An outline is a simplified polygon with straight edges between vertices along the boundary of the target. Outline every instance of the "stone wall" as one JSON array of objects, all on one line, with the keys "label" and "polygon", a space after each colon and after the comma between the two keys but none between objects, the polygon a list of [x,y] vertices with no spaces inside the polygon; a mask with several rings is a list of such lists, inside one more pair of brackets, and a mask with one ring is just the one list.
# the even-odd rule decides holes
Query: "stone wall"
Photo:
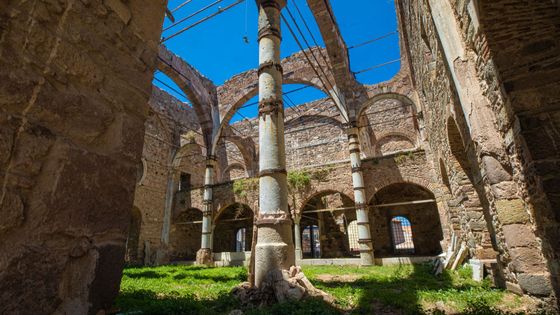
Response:
[{"label": "stone wall", "polygon": [[0,3],[0,167],[1,190],[0,213],[3,219],[0,225],[0,313],[42,313],[95,314],[100,310],[109,309],[118,291],[124,261],[126,236],[132,207],[137,167],[140,163],[145,121],[148,115],[148,102],[165,5],[162,1],[9,1]]},{"label": "stone wall", "polygon": [[[205,162],[202,146],[203,140],[201,134],[201,129],[193,109],[154,86],[150,101],[150,115],[145,124],[146,129],[142,157],[142,175],[138,180],[135,194],[134,205],[142,213],[141,228],[138,243],[137,263],[151,264],[164,262],[182,255],[175,252],[173,244],[184,242],[177,234],[187,233],[182,225],[177,226],[173,223],[182,215],[182,209],[187,210],[189,202],[184,199],[185,193],[178,192],[182,174],[189,174],[191,187],[199,187],[203,185]],[[170,220],[165,222],[165,207],[172,207]],[[169,199],[173,199],[173,203],[169,205]],[[169,237],[173,238],[170,245]],[[190,187],[183,187],[186,191]],[[174,199],[169,197],[177,195]],[[165,224],[169,225],[164,229]]]},{"label": "stone wall", "polygon": [[[515,99],[527,103],[528,98],[538,99],[548,92],[552,82],[542,82],[546,88],[531,85],[531,94],[522,86],[528,76],[523,70],[527,67],[538,69],[558,56],[547,43],[557,35],[558,17],[557,4],[540,2],[520,5],[506,1],[495,1],[482,4],[478,1],[404,1],[397,6],[402,33],[410,60],[409,64],[423,113],[432,164],[437,166],[441,180],[454,195],[448,206],[453,220],[453,227],[470,245],[477,244],[473,254],[483,257],[490,257],[496,252],[509,288],[540,296],[551,296],[551,284],[557,283],[558,265],[555,250],[548,246],[547,235],[556,235],[558,221],[553,219],[544,196],[545,192],[531,162],[522,162],[531,152],[521,134],[520,126],[511,110],[512,90],[521,91]],[[523,50],[523,42],[538,45],[540,40],[544,44],[540,60],[530,52],[530,44]],[[502,58],[504,73],[508,74],[510,80],[503,82],[494,56]],[[537,100],[534,106],[546,111],[551,102]],[[483,29],[480,17],[485,12],[491,16]],[[544,120],[554,125],[552,116],[547,112]],[[511,62],[516,62],[518,72],[510,67]],[[497,49],[492,51],[492,39]],[[518,235],[524,235],[522,243]],[[505,14],[506,7],[511,14]]]}]

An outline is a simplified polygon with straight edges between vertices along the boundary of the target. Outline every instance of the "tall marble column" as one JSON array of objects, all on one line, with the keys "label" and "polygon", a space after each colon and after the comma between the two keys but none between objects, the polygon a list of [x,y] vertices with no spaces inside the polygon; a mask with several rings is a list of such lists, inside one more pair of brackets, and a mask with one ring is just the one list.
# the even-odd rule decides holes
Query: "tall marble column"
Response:
[{"label": "tall marble column", "polygon": [[280,61],[280,46],[281,42],[280,21],[280,11],[286,5],[285,0],[257,0],[259,15],[258,21],[259,61],[258,77],[259,81],[259,168],[260,206],[259,215],[256,222],[258,230],[257,242],[255,250],[255,287],[260,287],[267,273],[273,270],[286,269],[295,264],[295,253],[293,241],[290,214],[288,209],[287,192],[287,177],[285,157],[284,128],[284,113],[282,99],[282,69]]},{"label": "tall marble column", "polygon": [[209,265],[213,265],[212,236],[213,227],[212,229],[213,206],[213,195],[212,187],[214,183],[214,179],[216,162],[216,158],[213,156],[209,156],[206,161],[206,165],[204,182],[203,211],[201,247],[197,254],[196,260],[197,264]]},{"label": "tall marble column", "polygon": [[358,128],[354,124],[347,128],[351,164],[352,178],[356,211],[357,218],[359,246],[361,265],[373,265],[374,263],[373,245],[371,237],[369,218],[369,210],[367,207],[367,203],[365,193],[365,188],[361,166],[360,147],[358,132]]}]

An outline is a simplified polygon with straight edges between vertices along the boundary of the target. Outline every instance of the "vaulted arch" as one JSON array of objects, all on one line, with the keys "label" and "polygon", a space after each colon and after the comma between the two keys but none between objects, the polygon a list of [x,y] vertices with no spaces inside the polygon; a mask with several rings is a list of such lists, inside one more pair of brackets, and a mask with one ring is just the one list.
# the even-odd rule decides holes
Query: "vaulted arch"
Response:
[{"label": "vaulted arch", "polygon": [[[220,125],[215,132],[211,152],[215,152],[220,137],[234,115],[241,106],[258,94],[258,69],[253,69],[246,72],[236,75],[217,88],[218,101],[219,105]],[[305,60],[304,53],[300,51],[282,60],[283,74],[283,84],[301,84],[311,86],[323,92],[328,95],[331,95],[336,87],[329,84],[334,84],[334,80],[328,66],[322,58],[318,58],[320,64],[326,71],[327,77],[321,81],[317,76],[312,66]],[[322,48],[311,48],[316,53],[323,53]],[[340,103],[336,105],[342,111]],[[323,82],[328,85],[324,87]],[[345,111],[342,115],[346,116]],[[318,65],[314,64],[315,68]]]},{"label": "vaulted arch", "polygon": [[167,49],[164,45],[160,45],[157,60],[157,68],[163,73],[173,80],[176,85],[182,90],[191,102],[203,131],[205,145],[210,148],[213,128],[213,108],[217,108],[218,101],[216,87],[211,81],[202,75],[193,67]]}]

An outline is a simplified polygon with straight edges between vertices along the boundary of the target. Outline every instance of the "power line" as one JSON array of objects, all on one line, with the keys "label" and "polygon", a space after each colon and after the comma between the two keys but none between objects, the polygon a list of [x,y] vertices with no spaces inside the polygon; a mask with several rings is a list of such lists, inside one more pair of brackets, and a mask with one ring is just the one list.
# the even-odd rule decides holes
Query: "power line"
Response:
[{"label": "power line", "polygon": [[[282,13],[281,12],[281,17],[284,21],[295,40],[297,44],[304,54],[308,62],[323,85],[323,86],[328,88],[319,74],[317,70],[313,65],[307,54],[299,41],[293,30]],[[330,97],[336,105],[336,101],[333,98],[329,92],[329,97]],[[341,103],[342,105],[342,102],[335,91],[333,91]],[[342,115],[345,119],[346,121],[346,118]]]},{"label": "power line", "polygon": [[[309,85],[305,85],[305,86],[298,88],[295,89],[290,91],[284,92],[283,91],[282,95],[286,95],[292,93],[305,89],[313,87],[314,86]],[[252,102],[239,107],[237,110],[249,107],[255,105],[259,103],[258,101],[254,101],[256,102]]]},{"label": "power line", "polygon": [[175,12],[187,4],[191,2],[192,2],[192,0],[188,0],[184,2],[179,5],[175,8],[171,10],[171,13],[174,13]]},{"label": "power line", "polygon": [[[163,29],[162,32],[164,32],[176,26],[193,17],[201,13],[219,3],[223,1],[224,0],[218,0],[206,6],[187,16],[178,21]],[[189,2],[191,1],[187,1],[186,3],[183,3],[183,5]]]},{"label": "power line", "polygon": [[[224,8],[219,8],[218,11],[202,19],[201,19],[194,23],[167,37],[163,37],[160,42],[162,43],[172,38],[177,36],[190,29],[214,17],[230,9],[246,0],[239,0],[234,3]],[[219,0],[217,1],[221,1],[223,0]]]},{"label": "power line", "polygon": [[[323,69],[323,68],[310,47],[308,42],[288,7],[285,7],[290,17],[297,29],[305,43],[309,49],[314,59],[329,85],[331,89],[341,104],[344,104],[339,96],[337,91],[334,89],[334,85],[329,80],[328,76]],[[330,88],[325,85],[322,79],[316,69],[307,55],[301,44],[294,33],[291,27],[287,22],[283,14],[280,15],[288,27],[298,45],[303,52],[310,65],[314,70],[317,75],[325,87]]]},{"label": "power line", "polygon": [[400,57],[399,59],[397,59],[387,62],[373,66],[359,71],[353,72],[355,74],[359,74],[367,72],[381,67],[401,61]]},{"label": "power line", "polygon": [[[160,83],[171,90],[176,93],[180,96],[188,100],[188,97],[185,95],[180,91],[169,85],[163,81],[159,79],[156,77],[154,77],[154,80]],[[184,102],[187,103],[188,105],[188,102]]]},{"label": "power line", "polygon": [[388,33],[376,38],[371,39],[361,43],[348,47],[348,49],[352,49],[367,45],[380,40],[388,37],[395,34],[398,34],[398,31],[395,31]]},{"label": "power line", "polygon": [[[309,33],[315,46],[320,47],[312,32],[299,8],[296,1],[292,1],[296,9],[301,20],[303,21],[304,25]],[[323,52],[322,48],[319,52],[324,62],[326,63],[329,70],[332,71],[331,65],[330,64],[327,60],[323,53]]]}]

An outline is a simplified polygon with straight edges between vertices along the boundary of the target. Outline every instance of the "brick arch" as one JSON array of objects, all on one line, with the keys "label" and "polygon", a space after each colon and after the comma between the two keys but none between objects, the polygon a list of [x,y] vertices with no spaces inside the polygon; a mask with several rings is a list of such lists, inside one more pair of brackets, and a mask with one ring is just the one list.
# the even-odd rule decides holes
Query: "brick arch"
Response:
[{"label": "brick arch", "polygon": [[202,148],[203,147],[196,143],[187,143],[179,148],[173,157],[172,162],[172,164],[173,168],[177,168],[180,164],[182,159],[189,156],[187,153],[190,151],[195,151],[201,155],[204,155]]},{"label": "brick arch", "polygon": [[236,162],[233,163],[231,163],[223,170],[221,179],[222,178],[224,178],[225,174],[230,171],[234,169],[240,169],[246,172],[247,175],[247,170],[245,166],[242,163]]},{"label": "brick arch", "polygon": [[313,193],[300,200],[296,206],[297,212],[300,216],[303,212],[303,207],[312,199],[322,195],[340,194],[345,197],[354,202],[354,199],[352,194],[348,194],[340,190],[340,187],[336,187],[336,185],[331,185],[334,187],[326,188],[322,188],[321,190],[313,192]]},{"label": "brick arch", "polygon": [[363,115],[367,108],[382,100],[398,100],[407,105],[412,105],[413,111],[415,115],[419,110],[416,104],[406,95],[393,92],[385,92],[383,93],[377,94],[361,104],[356,114],[356,121]]},{"label": "brick arch", "polygon": [[435,193],[429,186],[435,187],[434,186],[436,185],[432,185],[421,179],[419,180],[414,181],[406,180],[396,181],[388,183],[384,183],[384,185],[377,188],[375,192],[370,196],[368,204],[372,204],[372,202],[376,194],[388,187],[390,186],[399,185],[410,185],[415,186],[421,189],[431,193],[434,197],[434,199],[436,198],[436,194]]},{"label": "brick arch", "polygon": [[237,201],[233,202],[231,202],[229,203],[217,210],[213,218],[214,226],[216,223],[228,208],[229,208],[236,205],[240,205],[250,210],[253,214],[253,216],[255,212],[252,207],[245,203]]},{"label": "brick arch", "polygon": [[389,137],[399,137],[403,139],[408,141],[415,147],[417,146],[417,142],[412,135],[409,134],[405,132],[395,131],[387,131],[389,132],[384,132],[377,135],[375,144],[374,145],[374,152],[380,152],[380,145],[382,141],[383,140]]},{"label": "brick arch", "polygon": [[436,199],[442,196],[442,192],[441,188],[439,184],[430,182],[425,178],[401,174],[399,177],[389,176],[384,177],[372,183],[366,184],[366,194],[369,205],[377,192],[388,186],[396,184],[410,184],[422,187],[424,189],[431,192],[434,196],[435,200]]},{"label": "brick arch", "polygon": [[[223,131],[237,110],[250,99],[258,94],[258,71],[253,69],[237,75],[236,75],[217,88],[220,118],[220,125],[216,131],[213,141],[211,152],[215,152],[220,137]],[[302,84],[314,87],[330,96],[330,86],[323,86],[323,84],[305,58],[303,52],[300,51],[286,58],[281,61],[283,69],[283,84]],[[326,83],[328,81],[334,84],[334,78],[328,67],[325,63],[322,58],[318,58],[321,66],[326,70],[327,80],[323,79]],[[322,48],[312,48],[313,51],[319,51],[323,53]]]},{"label": "brick arch", "polygon": [[185,93],[192,105],[203,131],[205,145],[209,146],[211,143],[212,130],[213,126],[212,121],[212,107],[218,105],[216,88],[212,82],[200,74],[195,68],[167,49],[164,45],[160,45],[157,60],[157,69],[173,80],[176,85]]},{"label": "brick arch", "polygon": [[[236,134],[229,129],[231,128],[228,128],[223,131],[227,138],[225,141],[233,143],[238,149],[243,159],[244,164],[244,168],[246,171],[248,176],[253,176],[258,170],[257,148],[254,142],[252,137],[242,137]],[[224,172],[221,174],[225,174],[225,170]]]},{"label": "brick arch", "polygon": [[333,117],[324,115],[303,115],[289,120],[285,122],[285,129],[287,129],[292,127],[299,122],[306,123],[312,123],[317,121],[318,120],[323,120],[328,124],[332,125],[340,129],[344,129],[344,123],[339,120]]}]

